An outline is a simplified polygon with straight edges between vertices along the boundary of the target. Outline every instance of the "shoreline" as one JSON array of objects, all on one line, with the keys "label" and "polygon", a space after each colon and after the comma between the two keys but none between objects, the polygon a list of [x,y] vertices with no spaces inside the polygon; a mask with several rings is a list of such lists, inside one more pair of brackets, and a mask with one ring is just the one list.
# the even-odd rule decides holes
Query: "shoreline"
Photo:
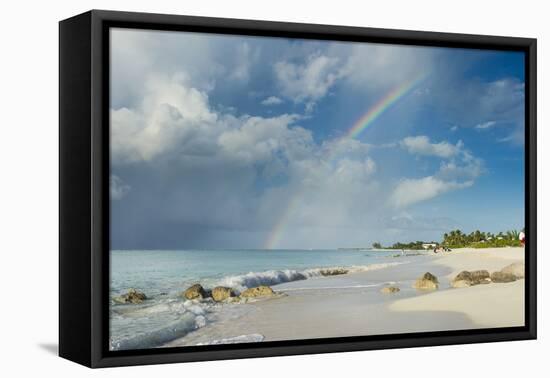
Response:
[{"label": "shoreline", "polygon": [[[162,346],[166,347],[195,345],[225,340],[236,340],[233,342],[267,341],[372,335],[497,327],[522,326],[524,322],[524,279],[505,284],[497,283],[457,289],[450,286],[450,280],[461,271],[485,269],[492,273],[514,262],[524,261],[524,249],[519,247],[478,249],[466,248],[435,255],[403,256],[403,264],[382,269],[335,276],[311,278],[307,280],[284,283],[272,286],[274,290],[286,294],[282,297],[265,299],[252,303],[223,306],[245,306],[243,315],[221,319]],[[413,281],[427,271],[439,277],[440,289],[432,292],[422,292],[412,288]],[[396,294],[381,294],[380,289],[389,283],[402,289]]]}]

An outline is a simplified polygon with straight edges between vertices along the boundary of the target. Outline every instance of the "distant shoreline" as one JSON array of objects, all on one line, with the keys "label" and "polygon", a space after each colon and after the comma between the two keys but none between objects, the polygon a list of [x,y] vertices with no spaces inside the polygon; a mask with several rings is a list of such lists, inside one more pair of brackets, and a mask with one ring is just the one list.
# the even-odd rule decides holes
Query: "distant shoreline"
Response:
[{"label": "distant shoreline", "polygon": [[[312,251],[359,251],[357,252],[366,251],[376,252],[399,251],[403,250],[408,251],[424,251],[428,252],[433,251],[433,248],[424,249],[426,248],[419,249],[407,248],[395,248],[387,247],[383,248],[361,247],[339,247],[337,248],[278,248],[274,249],[256,248],[197,248],[171,248],[165,249],[157,248],[141,249],[135,248],[131,249],[111,248],[109,252],[118,251],[126,252],[137,251],[151,251],[149,252],[160,251],[166,252],[173,251],[175,252],[180,251],[305,251],[303,252]],[[468,247],[450,248],[454,250],[473,249],[477,250],[494,249],[521,248],[517,246],[499,246],[497,247]]]}]

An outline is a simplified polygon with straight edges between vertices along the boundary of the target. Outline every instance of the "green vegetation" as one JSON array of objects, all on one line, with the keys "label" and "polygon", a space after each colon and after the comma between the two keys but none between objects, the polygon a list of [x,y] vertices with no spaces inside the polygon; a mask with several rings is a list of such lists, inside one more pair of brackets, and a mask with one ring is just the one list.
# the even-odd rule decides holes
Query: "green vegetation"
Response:
[{"label": "green vegetation", "polygon": [[468,234],[463,233],[462,231],[457,229],[444,234],[442,242],[426,242],[420,241],[405,243],[394,243],[392,246],[384,247],[378,242],[372,244],[373,249],[393,249],[420,250],[424,249],[423,244],[432,244],[448,248],[487,248],[510,247],[518,247],[522,245],[519,239],[519,231],[515,230],[510,230],[506,232],[499,232],[497,235],[490,232],[482,232],[478,230],[472,232]]},{"label": "green vegetation", "polygon": [[[378,242],[373,243],[372,246],[373,249],[381,249],[412,250],[422,250],[424,249],[423,244],[426,244],[426,242],[420,241],[415,241],[417,242],[403,243],[397,242],[390,246],[386,247],[384,247]],[[439,245],[439,243],[434,241],[427,243],[428,244]]]},{"label": "green vegetation", "polygon": [[511,230],[506,232],[499,232],[497,235],[489,232],[482,232],[478,230],[474,231],[469,234],[466,234],[459,230],[455,230],[444,234],[441,245],[450,248],[460,248],[464,247],[479,248],[488,248],[514,246],[521,246],[521,243],[519,239],[519,231],[515,230]]},{"label": "green vegetation", "polygon": [[[405,243],[401,243],[399,242],[395,243],[390,247],[388,248],[392,249],[396,249],[401,250],[401,249],[406,250],[422,250],[424,249],[423,244],[426,243],[421,241],[417,241],[415,242]],[[439,244],[435,242],[431,242],[429,243],[437,244]]]}]

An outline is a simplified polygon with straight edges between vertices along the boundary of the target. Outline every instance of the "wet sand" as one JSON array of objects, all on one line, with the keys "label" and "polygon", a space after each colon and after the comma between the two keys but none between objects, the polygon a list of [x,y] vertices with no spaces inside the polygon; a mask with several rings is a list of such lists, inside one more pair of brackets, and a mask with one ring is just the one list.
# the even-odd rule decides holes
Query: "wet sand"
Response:
[{"label": "wet sand", "polygon": [[[514,262],[524,260],[524,248],[500,248],[496,249],[462,249],[443,254],[399,257],[395,259],[403,264],[378,270],[292,282],[273,286],[274,290],[285,295],[246,304],[229,304],[225,306],[241,306],[237,316],[216,322],[169,343],[164,346],[178,346],[191,345],[238,337],[242,340],[267,341],[371,335],[496,327],[521,326],[524,322],[524,280],[504,284],[494,283],[459,289],[450,288],[450,280],[462,270],[488,269],[490,273]],[[412,288],[413,281],[427,271],[438,277],[440,282],[439,290],[431,292],[418,291]],[[382,294],[379,289],[390,284],[400,287],[400,292],[393,294]]]}]

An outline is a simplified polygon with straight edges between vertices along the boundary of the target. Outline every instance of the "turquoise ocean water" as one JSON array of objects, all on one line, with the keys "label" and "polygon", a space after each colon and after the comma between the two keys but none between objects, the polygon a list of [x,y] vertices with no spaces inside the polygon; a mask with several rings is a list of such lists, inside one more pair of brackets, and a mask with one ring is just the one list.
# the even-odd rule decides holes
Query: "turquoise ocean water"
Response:
[{"label": "turquoise ocean water", "polygon": [[168,341],[181,337],[222,317],[225,311],[234,316],[239,306],[223,306],[210,300],[198,301],[186,301],[180,294],[190,285],[198,282],[206,288],[212,288],[218,285],[231,287],[238,292],[250,287],[261,285],[271,285],[276,291],[279,284],[320,278],[320,269],[344,267],[354,271],[363,271],[382,268],[395,264],[395,260],[391,257],[399,251],[347,250],[183,250],[179,251],[151,250],[112,250],[110,256],[111,297],[125,293],[130,287],[144,292],[149,299],[138,305],[110,303],[110,333],[112,350],[149,348],[161,346]]}]

